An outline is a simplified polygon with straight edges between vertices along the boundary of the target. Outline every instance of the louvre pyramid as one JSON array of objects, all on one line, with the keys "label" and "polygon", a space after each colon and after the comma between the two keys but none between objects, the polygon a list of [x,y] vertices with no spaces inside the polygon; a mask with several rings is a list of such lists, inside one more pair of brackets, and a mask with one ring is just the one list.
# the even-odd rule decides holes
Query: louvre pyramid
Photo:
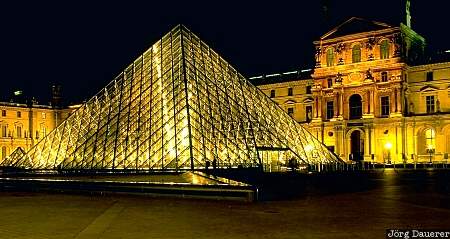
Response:
[{"label": "louvre pyramid", "polygon": [[204,168],[207,164],[219,167],[248,167],[263,166],[266,170],[285,165],[288,160],[293,159],[306,164],[325,163],[337,163],[342,161],[295,121],[261,91],[254,86],[200,39],[183,26],[176,27],[140,56],[117,77],[27,152],[15,152],[0,165],[30,169],[83,169],[178,170]]}]

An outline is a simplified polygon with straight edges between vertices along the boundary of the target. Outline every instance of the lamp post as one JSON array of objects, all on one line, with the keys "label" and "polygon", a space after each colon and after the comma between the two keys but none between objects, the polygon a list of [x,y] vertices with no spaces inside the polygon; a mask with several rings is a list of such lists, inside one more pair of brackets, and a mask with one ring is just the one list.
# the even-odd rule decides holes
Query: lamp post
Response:
[{"label": "lamp post", "polygon": [[389,141],[387,142],[386,142],[384,146],[387,152],[387,158],[389,165],[391,162],[390,153],[391,147],[392,149],[392,145]]}]

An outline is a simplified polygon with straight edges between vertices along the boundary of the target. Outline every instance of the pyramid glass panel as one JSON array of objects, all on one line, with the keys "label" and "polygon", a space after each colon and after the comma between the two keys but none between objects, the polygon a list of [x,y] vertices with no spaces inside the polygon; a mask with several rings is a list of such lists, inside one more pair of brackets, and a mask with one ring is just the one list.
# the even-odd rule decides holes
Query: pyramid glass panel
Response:
[{"label": "pyramid glass panel", "polygon": [[342,161],[295,121],[261,91],[247,80],[214,51],[182,25],[176,27],[131,64],[103,89],[27,152],[16,152],[2,162],[1,166],[8,166],[31,169],[88,169],[97,170],[101,169],[160,170],[176,170],[204,168],[209,165],[220,168],[261,166],[266,170],[277,170],[291,160],[306,164],[325,163],[338,163]]}]

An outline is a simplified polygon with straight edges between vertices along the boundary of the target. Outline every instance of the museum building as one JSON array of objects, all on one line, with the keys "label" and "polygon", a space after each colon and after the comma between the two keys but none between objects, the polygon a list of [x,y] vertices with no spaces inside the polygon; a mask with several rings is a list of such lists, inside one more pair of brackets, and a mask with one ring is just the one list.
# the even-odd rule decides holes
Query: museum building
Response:
[{"label": "museum building", "polygon": [[61,122],[69,116],[79,106],[75,105],[67,107],[62,107],[61,100],[61,90],[60,86],[52,86],[52,101],[48,104],[40,104],[34,99],[28,99],[23,95],[23,91],[19,90],[15,91],[9,102],[0,102],[0,161],[9,156],[15,150],[19,147],[27,151],[41,139],[51,131]]},{"label": "museum building", "polygon": [[374,163],[389,163],[447,162],[450,151],[450,72],[449,51],[442,52],[439,59],[431,59],[426,52],[426,43],[424,38],[411,29],[409,20],[396,27],[385,23],[353,17],[321,36],[314,44],[316,48],[315,68],[253,77],[249,79],[255,84],[292,117],[306,128],[330,149],[347,162],[363,160]]}]

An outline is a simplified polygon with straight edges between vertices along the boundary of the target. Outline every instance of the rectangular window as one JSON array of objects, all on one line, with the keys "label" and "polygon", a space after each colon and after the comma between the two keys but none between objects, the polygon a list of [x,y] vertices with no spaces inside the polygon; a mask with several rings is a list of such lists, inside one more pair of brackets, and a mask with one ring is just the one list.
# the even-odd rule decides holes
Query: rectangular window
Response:
[{"label": "rectangular window", "polygon": [[4,137],[7,137],[7,127],[8,126],[4,125],[2,127],[2,135],[0,136]]},{"label": "rectangular window", "polygon": [[1,159],[5,159],[7,155],[6,148],[7,147],[3,146],[1,152],[2,154]]},{"label": "rectangular window", "polygon": [[327,104],[327,119],[329,119],[333,118],[334,114],[334,105],[333,101],[328,101]]},{"label": "rectangular window", "polygon": [[333,81],[330,77],[327,81],[327,86],[328,88],[332,88],[333,84]]},{"label": "rectangular window", "polygon": [[308,122],[312,120],[312,106],[306,106],[305,110],[306,114],[306,121]]},{"label": "rectangular window", "polygon": [[275,96],[275,90],[271,90],[270,93],[270,98],[274,98]]},{"label": "rectangular window", "polygon": [[288,108],[288,113],[292,118],[294,113],[294,108]]},{"label": "rectangular window", "polygon": [[380,58],[383,59],[387,59],[389,58],[389,54],[390,48],[388,40],[386,40],[386,39],[382,41],[380,45]]},{"label": "rectangular window", "polygon": [[288,96],[293,96],[293,88],[288,88]]},{"label": "rectangular window", "polygon": [[328,50],[327,48],[326,58],[327,66],[330,67],[334,65],[334,50],[333,48],[329,48]]},{"label": "rectangular window", "polygon": [[353,45],[352,52],[352,63],[356,63],[361,62],[361,46],[359,45],[355,45],[354,47]]},{"label": "rectangular window", "polygon": [[6,117],[6,110],[2,110],[2,117]]},{"label": "rectangular window", "polygon": [[44,112],[41,113],[42,119],[46,119],[46,113]]},{"label": "rectangular window", "polygon": [[427,72],[426,75],[426,81],[433,81],[433,72],[431,71],[432,72]]},{"label": "rectangular window", "polygon": [[311,94],[311,86],[306,86],[306,94]]},{"label": "rectangular window", "polygon": [[389,116],[390,112],[390,107],[389,96],[384,96],[382,97],[381,98],[381,116]]},{"label": "rectangular window", "polygon": [[19,110],[17,113],[17,118],[21,118],[21,112]]},{"label": "rectangular window", "polygon": [[22,133],[21,126],[17,126],[16,128],[16,132],[17,138],[22,138]]},{"label": "rectangular window", "polygon": [[435,101],[434,96],[426,96],[426,107],[427,113],[434,113],[435,111]]},{"label": "rectangular window", "polygon": [[388,80],[388,76],[387,72],[382,72],[381,75],[381,81],[383,82],[387,82]]}]

